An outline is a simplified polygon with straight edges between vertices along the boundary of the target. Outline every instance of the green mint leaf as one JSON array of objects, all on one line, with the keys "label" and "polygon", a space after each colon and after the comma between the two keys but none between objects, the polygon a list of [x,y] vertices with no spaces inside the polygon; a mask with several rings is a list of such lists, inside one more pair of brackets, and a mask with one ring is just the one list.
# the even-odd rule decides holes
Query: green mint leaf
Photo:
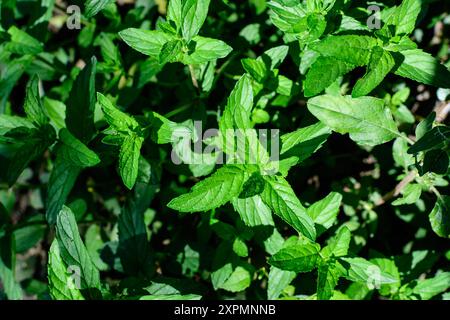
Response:
[{"label": "green mint leaf", "polygon": [[371,97],[352,98],[349,96],[342,96],[322,95],[308,100],[308,107],[309,111],[332,130],[342,134],[349,133],[351,139],[362,145],[373,146],[385,143],[400,135],[390,112],[388,108],[385,108],[385,104],[383,100]]},{"label": "green mint leaf", "polygon": [[96,153],[91,150],[85,145],[80,141],[73,136],[67,129],[63,128],[60,132],[59,135],[62,145],[61,149],[59,153],[64,160],[71,164],[75,166],[83,167],[91,167],[96,165],[101,162]]},{"label": "green mint leaf", "polygon": [[311,97],[319,94],[335,82],[339,77],[344,75],[356,68],[356,66],[352,64],[337,59],[333,57],[328,57],[320,56],[311,66],[307,74],[304,83],[304,93],[305,97]]},{"label": "green mint leaf", "polygon": [[434,121],[435,121],[436,116],[436,112],[432,112],[423,120],[418,124],[415,131],[416,139],[419,140],[424,136],[427,132],[432,130]]},{"label": "green mint leaf", "polygon": [[444,292],[450,288],[450,272],[441,272],[432,278],[419,280],[416,285],[413,289],[413,293],[419,296],[423,300],[428,300],[437,295]]},{"label": "green mint leaf", "polygon": [[416,21],[421,10],[423,0],[403,0],[401,5],[396,8],[386,23],[388,25],[394,24],[396,28],[395,35],[407,35],[411,34],[415,27]]},{"label": "green mint leaf", "polygon": [[170,0],[168,1],[167,14],[167,20],[172,21],[174,22],[177,27],[178,31],[181,28],[182,24],[182,14],[183,0]]},{"label": "green mint leaf", "polygon": [[337,233],[329,242],[326,247],[322,248],[321,254],[325,259],[329,259],[331,256],[338,257],[342,257],[348,254],[349,247],[351,239],[351,233],[349,229],[345,226],[339,228]]},{"label": "green mint leaf", "polygon": [[296,272],[283,270],[271,265],[268,277],[268,283],[267,298],[270,300],[274,300],[278,298],[283,291],[292,281],[296,277]]},{"label": "green mint leaf", "polygon": [[119,171],[123,182],[128,189],[132,189],[136,181],[138,175],[140,152],[141,148],[145,138],[140,137],[135,134],[130,135],[126,136],[122,144],[119,155]]},{"label": "green mint leaf", "polygon": [[264,191],[261,195],[262,199],[273,211],[275,213],[295,229],[311,240],[314,240],[316,236],[316,232],[313,221],[307,213],[305,208],[301,204],[288,182],[283,177],[265,176],[266,182]]},{"label": "green mint leaf", "polygon": [[163,45],[159,54],[159,62],[160,64],[164,64],[170,62],[175,62],[180,60],[182,52],[182,48],[183,46],[182,41],[177,39],[178,40],[172,40],[167,42]]},{"label": "green mint leaf", "polygon": [[395,277],[386,272],[379,267],[373,263],[363,258],[341,258],[343,265],[346,270],[344,277],[351,281],[362,283],[375,286],[377,285],[395,283],[398,281]]},{"label": "green mint leaf", "polygon": [[397,138],[394,142],[393,147],[393,156],[394,160],[397,165],[406,169],[408,168],[408,166],[414,163],[414,160],[413,156],[407,153],[408,147],[409,149],[408,144],[405,140],[401,138]]},{"label": "green mint leaf", "polygon": [[85,10],[84,14],[86,18],[90,18],[94,16],[108,5],[114,2],[113,0],[87,0],[85,4]]},{"label": "green mint leaf", "polygon": [[146,223],[144,217],[144,213],[148,208],[159,186],[155,180],[153,169],[149,163],[141,156],[139,163],[139,168],[138,177],[133,191],[133,195],[126,203],[122,209],[118,221],[119,243],[118,253],[125,273],[132,276],[151,276],[154,272],[152,252],[148,240]]},{"label": "green mint leaf", "polygon": [[77,138],[84,143],[90,141],[95,132],[94,121],[94,115],[96,99],[95,94],[95,83],[96,67],[97,61],[95,57],[92,57],[85,67],[81,70],[72,86],[69,97],[66,103],[66,125],[70,132]]},{"label": "green mint leaf", "polygon": [[425,133],[419,140],[415,142],[415,144],[408,149],[408,154],[415,154],[426,151],[433,150],[448,148],[450,140],[450,127],[446,126],[436,126],[431,130]]},{"label": "green mint leaf", "polygon": [[334,289],[338,283],[339,279],[343,275],[342,267],[338,262],[334,261],[328,261],[320,264],[318,268],[317,291],[317,300],[329,300],[333,295]]},{"label": "green mint leaf", "polygon": [[9,51],[13,53],[24,55],[29,54],[33,55],[41,53],[43,50],[43,44],[36,39],[25,32],[19,29],[15,26],[11,26],[7,32],[10,36],[11,40],[5,44],[5,50]]},{"label": "green mint leaf", "polygon": [[395,60],[391,54],[380,47],[376,47],[372,49],[372,51],[368,67],[368,70],[364,77],[358,80],[353,89],[352,94],[353,97],[359,97],[364,96],[368,94],[378,86],[389,73],[395,65]]},{"label": "green mint leaf", "polygon": [[320,148],[325,142],[331,133],[331,129],[326,126],[321,122],[317,122],[317,123],[297,130],[293,132],[282,135],[281,140],[282,145],[280,153],[284,158],[295,157],[297,163],[301,163],[308,158]]},{"label": "green mint leaf", "polygon": [[145,55],[158,57],[165,43],[170,42],[168,41],[176,40],[175,36],[165,33],[161,31],[150,30],[146,30],[133,28],[129,28],[119,32],[119,36],[131,47],[135,50]]},{"label": "green mint leaf", "polygon": [[261,56],[256,59],[259,61],[261,61],[265,63],[267,69],[273,70],[274,69],[278,68],[280,64],[284,61],[288,53],[289,49],[289,47],[285,45],[281,45],[270,49],[265,51]]},{"label": "green mint leaf", "polygon": [[271,211],[269,207],[264,203],[259,195],[255,195],[255,196],[247,198],[233,198],[232,203],[234,208],[239,214],[241,218],[245,225],[252,227],[264,225],[269,226],[273,226],[274,224]]},{"label": "green mint leaf", "polygon": [[181,62],[185,64],[198,65],[221,58],[227,57],[232,50],[232,48],[224,42],[220,40],[199,36],[193,37],[188,46],[189,51],[183,56]]},{"label": "green mint leaf", "polygon": [[319,254],[320,246],[314,243],[307,243],[305,244],[297,244],[285,247],[284,247],[269,259],[269,263],[274,266],[283,270],[297,272],[308,272],[312,270],[317,266],[317,262],[319,258]]},{"label": "green mint leaf", "polygon": [[293,26],[298,25],[302,19],[306,14],[306,9],[303,4],[299,3],[295,3],[295,5],[287,5],[286,1],[278,0],[273,0],[267,3],[267,5],[271,10],[270,15],[271,20],[275,26],[284,32],[293,33]]},{"label": "green mint leaf", "polygon": [[396,206],[400,205],[413,204],[417,202],[417,201],[420,197],[422,193],[422,187],[418,184],[409,183],[401,192],[402,196],[402,197],[392,202],[392,205]]},{"label": "green mint leaf", "polygon": [[49,292],[50,296],[55,300],[85,300],[79,288],[77,288],[74,279],[73,275],[73,271],[63,262],[60,251],[58,241],[54,240],[50,248],[48,256],[48,264],[47,271],[48,269]]},{"label": "green mint leaf", "polygon": [[50,175],[48,186],[46,204],[46,218],[49,224],[53,224],[56,223],[57,217],[64,204],[65,204],[68,196],[74,185],[76,180],[82,169],[81,167],[72,164],[65,160],[60,148],[57,153],[57,154],[53,169]]},{"label": "green mint leaf", "polygon": [[250,78],[247,75],[243,75],[239,80],[228,98],[227,103],[219,123],[219,129],[226,138],[226,130],[238,128],[243,130],[252,128],[251,120],[250,119],[253,106],[253,91]]},{"label": "green mint leaf", "polygon": [[214,174],[198,183],[191,189],[190,193],[182,195],[170,201],[167,206],[175,210],[182,212],[192,212],[207,211],[220,206],[228,202],[239,195],[247,178],[246,172],[235,166],[227,165],[217,170]]},{"label": "green mint leaf", "polygon": [[251,75],[257,82],[262,83],[264,82],[268,75],[268,71],[264,62],[254,59],[250,58],[246,58],[241,60],[242,65],[245,71]]},{"label": "green mint leaf", "polygon": [[81,291],[85,298],[95,299],[100,297],[100,287],[101,289],[99,272],[93,263],[86,248],[83,243],[79,233],[76,221],[74,215],[70,209],[66,207],[63,207],[58,216],[56,224],[56,237],[59,248],[61,260],[69,267],[77,268],[79,272],[79,283]]},{"label": "green mint leaf", "polygon": [[25,56],[6,63],[0,78],[0,113],[3,114],[9,97],[16,83],[22,75],[27,67],[29,66],[32,61],[32,56]]},{"label": "green mint leaf", "polygon": [[39,79],[37,76],[33,76],[27,86],[25,101],[24,105],[24,109],[27,116],[30,120],[39,125],[47,124],[49,122],[44,110],[41,100],[39,92]]},{"label": "green mint leaf", "polygon": [[4,136],[7,132],[13,129],[17,129],[21,127],[24,127],[28,129],[33,129],[34,127],[33,123],[29,120],[26,118],[1,114],[0,117],[0,136]]},{"label": "green mint leaf", "polygon": [[440,199],[438,199],[434,207],[429,216],[430,223],[433,230],[438,236],[445,238],[450,238],[450,196],[445,195]]},{"label": "green mint leaf", "polygon": [[[14,244],[15,240],[13,235],[9,233],[0,237],[0,279],[2,284],[2,288],[9,300],[21,300],[23,296],[22,290],[20,284],[16,280],[16,269],[15,271],[16,263],[16,252],[14,248]],[[5,208],[0,208],[1,210]]]},{"label": "green mint leaf", "polygon": [[342,35],[340,36],[329,36],[319,42],[310,45],[310,49],[315,51],[326,57],[331,57],[349,64],[357,66],[364,66],[369,63],[371,50],[378,44],[377,39],[369,36]]},{"label": "green mint leaf", "polygon": [[182,25],[181,27],[183,38],[189,41],[198,34],[207,17],[210,0],[183,0],[182,3],[181,18],[182,16]]},{"label": "green mint leaf", "polygon": [[113,129],[121,133],[127,134],[138,129],[139,125],[137,121],[132,117],[125,113],[121,111],[116,107],[113,104],[109,99],[100,93],[97,93],[97,97],[99,104],[100,104],[106,120],[111,127]]},{"label": "green mint leaf", "polygon": [[395,74],[422,83],[442,88],[450,88],[450,71],[431,55],[419,49],[401,51],[402,61],[400,66],[395,70]]},{"label": "green mint leaf", "polygon": [[[31,129],[24,127],[20,127],[8,131],[5,138],[12,138],[14,152],[4,164],[2,164],[6,170],[6,182],[11,185],[16,182],[21,173],[26,169],[30,162],[42,155],[55,141],[55,131],[48,123],[36,129]],[[19,136],[14,137],[15,133]]]},{"label": "green mint leaf", "polygon": [[335,192],[331,192],[330,194],[321,200],[316,202],[306,209],[306,213],[311,217],[315,224],[319,225],[326,230],[332,226],[336,219],[342,199],[342,194]]}]

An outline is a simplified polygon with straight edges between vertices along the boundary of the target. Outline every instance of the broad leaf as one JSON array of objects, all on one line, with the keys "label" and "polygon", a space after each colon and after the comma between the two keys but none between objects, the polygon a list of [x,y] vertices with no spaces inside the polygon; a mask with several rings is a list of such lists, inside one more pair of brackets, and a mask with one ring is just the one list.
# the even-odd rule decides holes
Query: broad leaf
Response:
[{"label": "broad leaf", "polygon": [[93,263],[86,248],[81,240],[76,221],[74,216],[70,209],[64,206],[57,218],[56,229],[56,237],[60,253],[61,260],[75,273],[74,278],[79,277],[76,280],[82,293],[85,298],[100,298],[100,279],[99,272]]},{"label": "broad leaf", "polygon": [[54,240],[50,248],[48,258],[48,276],[50,296],[56,300],[85,300],[79,288],[76,287],[76,275],[73,274],[74,270],[70,269],[63,261],[61,257],[58,241]]},{"label": "broad leaf", "polygon": [[400,135],[390,112],[388,108],[385,108],[384,101],[380,99],[369,97],[352,98],[349,96],[340,96],[324,95],[313,98],[308,101],[308,110],[321,121],[333,130],[342,134],[349,133],[351,139],[361,145],[374,146],[387,142]]},{"label": "broad leaf", "polygon": [[407,78],[414,80],[418,82],[442,88],[450,88],[450,71],[431,55],[419,49],[411,50],[402,51],[401,53],[403,60],[400,66],[395,70],[395,74]]},{"label": "broad leaf", "polygon": [[207,211],[211,209],[216,208],[226,203],[239,195],[241,191],[247,176],[246,172],[235,166],[229,166],[227,165],[217,170],[214,174],[198,183],[193,187],[189,193],[180,196],[170,201],[167,206],[175,210],[182,212],[192,212]]},{"label": "broad leaf", "polygon": [[274,212],[295,229],[313,241],[316,236],[316,232],[313,221],[310,216],[306,213],[306,209],[302,205],[289,184],[284,178],[279,177],[267,176],[265,188],[261,196],[263,200]]},{"label": "broad leaf", "polygon": [[353,97],[359,97],[367,95],[379,85],[384,79],[392,69],[396,65],[393,56],[389,52],[385,50],[380,47],[376,47],[372,49],[372,51],[368,67],[368,70],[364,77],[358,80],[353,89],[352,94]]},{"label": "broad leaf", "polygon": [[274,266],[283,270],[291,271],[296,272],[308,272],[315,268],[319,257],[319,253],[320,247],[318,244],[309,243],[305,244],[297,244],[285,247],[284,247],[269,259],[269,263]]}]

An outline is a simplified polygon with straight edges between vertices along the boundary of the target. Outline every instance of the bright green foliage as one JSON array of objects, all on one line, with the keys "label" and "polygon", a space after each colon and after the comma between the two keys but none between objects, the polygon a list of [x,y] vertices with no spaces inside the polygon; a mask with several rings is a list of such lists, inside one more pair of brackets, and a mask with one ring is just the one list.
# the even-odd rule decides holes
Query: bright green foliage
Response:
[{"label": "bright green foliage", "polygon": [[[0,0],[0,299],[109,300],[275,300],[445,300],[450,298],[449,240],[450,236],[450,136],[449,117],[450,84],[449,39],[450,3],[446,1],[257,0],[241,1],[202,0],[126,1],[98,0],[76,1],[82,17],[72,12],[71,3],[51,0],[33,1]],[[381,11],[374,14],[372,5],[377,5]]]}]

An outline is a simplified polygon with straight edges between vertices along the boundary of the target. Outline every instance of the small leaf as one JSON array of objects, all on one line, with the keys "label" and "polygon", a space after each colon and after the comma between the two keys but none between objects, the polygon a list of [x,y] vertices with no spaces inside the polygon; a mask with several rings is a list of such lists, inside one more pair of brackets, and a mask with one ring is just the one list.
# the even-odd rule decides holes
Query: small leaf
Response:
[{"label": "small leaf", "polygon": [[327,246],[322,249],[321,255],[327,259],[332,256],[337,257],[342,257],[347,255],[349,249],[351,238],[351,233],[349,229],[345,226],[339,228],[337,233],[329,242]]},{"label": "small leaf", "polygon": [[270,270],[268,277],[268,285],[267,296],[268,300],[273,300],[278,298],[282,292],[292,281],[295,278],[296,274],[295,272],[283,270],[271,265]]},{"label": "small leaf", "polygon": [[59,151],[60,156],[66,161],[75,166],[81,167],[81,168],[94,166],[101,162],[96,153],[91,150],[85,145],[80,141],[73,136],[67,129],[63,128],[59,134],[62,144],[61,148]]},{"label": "small leaf", "polygon": [[400,6],[395,8],[394,12],[389,18],[386,24],[391,24],[395,25],[396,29],[395,35],[408,35],[414,30],[417,18],[421,10],[422,0],[403,0]]},{"label": "small leaf", "polygon": [[338,283],[340,276],[342,276],[342,268],[338,262],[333,261],[329,261],[319,265],[318,269],[317,290],[317,299],[322,300],[329,300],[333,295],[334,289]]},{"label": "small leaf", "polygon": [[180,59],[180,55],[182,52],[182,42],[179,40],[172,40],[167,42],[163,45],[159,54],[159,60],[160,64],[164,64],[168,62],[175,62],[179,60]]},{"label": "small leaf", "polygon": [[342,195],[336,192],[331,192],[330,194],[320,201],[316,202],[307,209],[307,214],[313,219],[314,223],[319,225],[326,229],[330,228],[336,219],[342,199]]},{"label": "small leaf", "polygon": [[98,102],[101,106],[104,113],[105,118],[109,125],[115,130],[122,133],[130,133],[130,131],[136,130],[139,126],[138,122],[132,117],[121,111],[111,103],[109,99],[100,93],[97,93]]},{"label": "small leaf", "polygon": [[84,15],[88,18],[90,18],[94,16],[108,5],[114,1],[112,0],[87,0],[85,6],[85,11]]},{"label": "small leaf", "polygon": [[125,137],[120,150],[119,157],[119,169],[122,180],[127,188],[131,190],[135,184],[138,174],[138,168],[139,162],[140,152],[144,139],[134,134]]},{"label": "small leaf", "polygon": [[25,101],[24,106],[25,113],[27,114],[28,119],[39,125],[45,124],[49,122],[44,110],[39,92],[39,79],[37,76],[33,76],[27,86]]},{"label": "small leaf", "polygon": [[237,197],[241,191],[247,176],[246,172],[235,166],[227,165],[217,170],[214,174],[198,183],[191,189],[190,193],[184,194],[170,201],[167,206],[175,210],[182,212],[192,212],[207,211],[211,209],[216,208],[226,203],[235,197]]},{"label": "small leaf", "polygon": [[402,196],[403,197],[396,200],[392,203],[392,205],[397,206],[399,205],[412,204],[416,203],[418,199],[419,199],[422,192],[422,187],[418,184],[409,183],[401,192]]},{"label": "small leaf", "polygon": [[189,52],[183,56],[182,61],[185,65],[190,64],[197,65],[216,60],[217,59],[226,57],[232,50],[232,48],[224,42],[220,40],[198,36],[195,36],[189,44]]},{"label": "small leaf", "polygon": [[251,75],[257,82],[262,83],[263,83],[265,79],[268,75],[268,71],[264,62],[254,59],[248,58],[240,60],[245,71]]},{"label": "small leaf", "polygon": [[429,216],[430,223],[433,230],[438,236],[445,238],[450,238],[450,196],[444,195],[442,199],[438,199],[434,207]]},{"label": "small leaf", "polygon": [[161,31],[149,30],[145,30],[133,28],[129,28],[119,32],[119,36],[131,47],[135,50],[142,53],[146,55],[158,57],[164,44],[172,40],[176,40],[175,36],[165,33]]}]

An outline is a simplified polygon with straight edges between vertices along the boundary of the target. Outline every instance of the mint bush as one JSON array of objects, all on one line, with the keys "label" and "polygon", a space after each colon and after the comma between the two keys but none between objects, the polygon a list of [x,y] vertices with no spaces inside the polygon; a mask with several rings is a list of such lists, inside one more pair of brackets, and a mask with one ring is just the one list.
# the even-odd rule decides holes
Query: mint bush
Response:
[{"label": "mint bush", "polygon": [[449,33],[450,27],[449,4],[432,1],[410,0],[376,2],[345,0],[252,0],[237,2],[216,0],[120,1],[92,0],[71,2],[0,0],[0,299],[53,299],[57,300],[116,299],[402,299],[450,299],[450,226],[449,161],[450,129],[447,122],[450,105]]}]

